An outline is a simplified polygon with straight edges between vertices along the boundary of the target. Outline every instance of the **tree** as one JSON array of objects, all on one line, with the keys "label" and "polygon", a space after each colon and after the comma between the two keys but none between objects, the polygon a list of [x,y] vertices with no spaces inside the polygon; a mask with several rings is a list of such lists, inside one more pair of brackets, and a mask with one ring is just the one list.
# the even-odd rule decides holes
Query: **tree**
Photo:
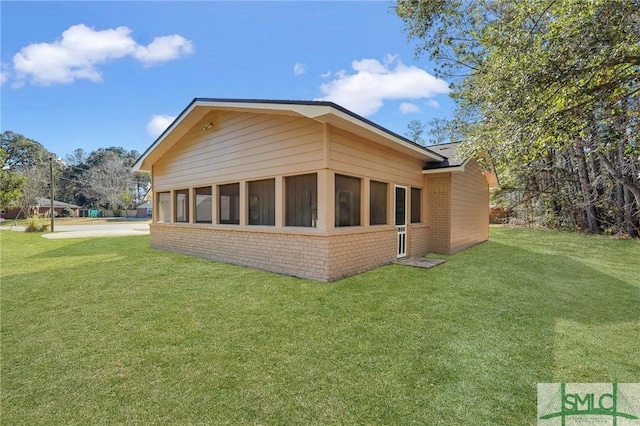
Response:
[{"label": "tree", "polygon": [[15,172],[10,170],[6,164],[9,155],[0,147],[0,209],[5,209],[10,207],[17,206],[22,195],[22,189],[26,180]]},{"label": "tree", "polygon": [[[5,131],[0,136],[0,150],[4,151],[3,170],[20,178],[21,184],[19,197],[13,198],[13,202],[26,210],[33,204],[36,198],[49,195],[49,186],[50,182],[49,171],[50,159],[56,158],[54,154],[45,149],[43,145],[34,140],[10,131]],[[60,176],[60,162],[54,161],[54,176]]]},{"label": "tree", "polygon": [[13,171],[22,170],[46,163],[53,154],[48,151],[38,142],[16,133],[9,131],[5,131],[0,136],[0,147],[7,155],[5,167]]},{"label": "tree", "polygon": [[126,203],[122,196],[131,191],[134,182],[133,175],[131,168],[127,161],[114,152],[101,152],[99,156],[99,161],[90,167],[83,175],[83,182],[84,193],[88,198],[93,199],[98,203],[109,209],[116,211],[126,207]]},{"label": "tree", "polygon": [[407,126],[407,132],[405,132],[405,136],[412,141],[420,145],[426,145],[425,141],[424,136],[426,126],[421,120],[414,119],[409,122]]},{"label": "tree", "polygon": [[[640,90],[640,0],[544,0],[525,2],[490,0],[479,2],[462,2],[458,0],[398,1],[396,9],[405,22],[410,36],[419,39],[418,53],[427,53],[439,64],[437,75],[453,80],[453,97],[458,101],[459,113],[465,116],[469,153],[489,152],[493,160],[503,166],[525,200],[535,200],[541,217],[564,220],[573,219],[576,225],[597,232],[604,229],[619,229],[620,218],[624,217],[628,231],[637,230],[640,207],[640,177],[637,172],[640,161],[640,144],[638,140],[638,94]],[[569,190],[577,190],[579,198],[566,196]]]},{"label": "tree", "polygon": [[62,201],[82,206],[89,206],[90,200],[84,195],[83,180],[83,175],[88,169],[87,159],[88,157],[84,150],[80,148],[75,150],[71,155],[67,155],[65,159],[65,164],[62,168],[56,187],[59,199]]},{"label": "tree", "polygon": [[440,118],[432,118],[427,123],[429,128],[428,133],[429,137],[427,141],[427,145],[434,145],[446,143],[450,141],[450,131],[449,126],[450,124],[448,120]]},{"label": "tree", "polygon": [[[85,206],[101,206],[107,209],[118,210],[139,201],[145,193],[150,177],[146,174],[133,174],[131,167],[139,156],[136,150],[128,151],[121,147],[109,147],[107,148],[100,148],[88,154],[83,149],[77,149],[67,157],[58,186],[61,200]],[[117,177],[111,176],[113,172]]]},{"label": "tree", "polygon": [[431,118],[426,124],[420,120],[415,119],[410,121],[407,126],[409,130],[404,134],[407,138],[419,144],[424,146],[441,144],[449,142],[451,138],[451,124],[448,120],[440,118]]},{"label": "tree", "polygon": [[37,198],[44,197],[49,198],[50,194],[50,179],[48,167],[40,166],[33,166],[21,172],[21,174],[25,181],[20,202],[20,206],[26,209],[34,204]]}]

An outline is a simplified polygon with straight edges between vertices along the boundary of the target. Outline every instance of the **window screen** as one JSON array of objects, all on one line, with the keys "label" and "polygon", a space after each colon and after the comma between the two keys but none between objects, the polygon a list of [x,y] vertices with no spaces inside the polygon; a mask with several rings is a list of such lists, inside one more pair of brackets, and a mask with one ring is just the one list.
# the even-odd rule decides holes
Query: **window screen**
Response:
[{"label": "window screen", "polygon": [[250,225],[267,225],[271,226],[275,225],[275,179],[264,180],[249,182],[248,186],[249,197],[248,201],[249,209],[249,216],[248,221]]},{"label": "window screen", "polygon": [[313,227],[317,226],[317,173],[303,175],[286,177],[285,180],[285,226],[296,226]]},{"label": "window screen", "polygon": [[239,183],[223,185],[219,186],[219,222],[222,224],[239,224],[240,197],[239,196]]},{"label": "window screen", "polygon": [[158,214],[157,218],[158,222],[170,222],[170,192],[162,192],[158,194]]},{"label": "window screen", "polygon": [[411,188],[411,223],[421,223],[421,189],[417,188]]},{"label": "window screen", "polygon": [[189,190],[186,189],[182,190],[175,191],[175,222],[189,222]]},{"label": "window screen", "polygon": [[382,182],[372,181],[370,183],[370,225],[387,224],[387,184]]},{"label": "window screen", "polygon": [[196,223],[212,223],[212,187],[208,185],[208,187],[195,188],[195,219]]},{"label": "window screen", "polygon": [[335,226],[360,226],[361,180],[358,178],[340,175],[335,175]]}]

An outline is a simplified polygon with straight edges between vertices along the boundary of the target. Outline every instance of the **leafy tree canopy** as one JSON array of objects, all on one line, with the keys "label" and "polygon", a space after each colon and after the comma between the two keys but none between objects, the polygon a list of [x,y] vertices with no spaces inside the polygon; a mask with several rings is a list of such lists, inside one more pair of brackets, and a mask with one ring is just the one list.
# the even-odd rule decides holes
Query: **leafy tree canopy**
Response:
[{"label": "leafy tree canopy", "polygon": [[5,163],[5,167],[14,170],[21,170],[47,163],[54,154],[45,149],[43,145],[36,141],[10,131],[5,131],[0,136],[0,147],[5,153],[7,157]]},{"label": "leafy tree canopy", "polygon": [[[614,215],[603,210],[627,209],[628,220],[637,224],[640,204],[640,144],[637,136],[640,132],[640,0],[536,0],[524,1],[502,0],[399,0],[396,6],[397,13],[404,20],[408,34],[419,43],[416,50],[418,55],[427,54],[437,65],[437,74],[454,82],[452,95],[458,102],[458,116],[464,120],[469,152],[481,158],[480,152],[488,152],[514,183],[527,191],[548,191],[539,184],[545,179],[557,186],[563,171],[568,170],[579,177],[578,188],[584,198],[574,207],[587,209],[587,215],[605,217]],[[551,198],[554,205],[564,201],[557,196]],[[596,200],[605,193],[609,200]],[[628,193],[634,201],[625,201]]]},{"label": "leafy tree canopy", "polygon": [[16,172],[9,169],[7,165],[8,155],[3,148],[0,148],[0,209],[5,209],[17,205],[22,194],[22,188],[26,180]]}]

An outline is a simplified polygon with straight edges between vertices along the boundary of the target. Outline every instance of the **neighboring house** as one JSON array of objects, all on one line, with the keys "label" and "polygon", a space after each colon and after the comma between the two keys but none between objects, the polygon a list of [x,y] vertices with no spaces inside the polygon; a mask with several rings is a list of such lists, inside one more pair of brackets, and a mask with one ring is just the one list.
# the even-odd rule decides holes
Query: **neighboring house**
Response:
[{"label": "neighboring house", "polygon": [[[15,207],[7,209],[4,217],[10,219],[21,218],[25,218],[35,214],[42,216],[50,216],[51,204],[50,199],[42,197],[40,197],[32,200],[30,207],[26,210],[21,210],[21,208]],[[78,217],[81,207],[76,205],[54,200],[54,210],[57,216],[62,216],[65,209],[69,208],[72,217]]]},{"label": "neighboring house", "polygon": [[152,199],[149,199],[136,206],[136,217],[140,218],[144,218],[151,217],[152,215],[153,207],[153,203]]},{"label": "neighboring house", "polygon": [[133,169],[151,172],[154,201],[150,243],[155,248],[322,281],[331,281],[356,274],[407,256],[424,256],[427,252],[453,253],[488,239],[489,207],[489,186],[496,184],[495,174],[483,172],[475,160],[456,158],[454,144],[422,147],[331,102],[315,101],[228,100],[196,98],[136,162]]}]

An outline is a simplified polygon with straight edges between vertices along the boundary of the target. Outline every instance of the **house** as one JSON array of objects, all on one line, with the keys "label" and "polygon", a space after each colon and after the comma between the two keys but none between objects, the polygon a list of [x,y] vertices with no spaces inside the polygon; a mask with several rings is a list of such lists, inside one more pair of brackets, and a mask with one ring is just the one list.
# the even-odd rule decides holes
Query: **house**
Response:
[{"label": "house", "polygon": [[152,216],[153,207],[153,203],[152,199],[148,199],[141,203],[136,206],[136,217],[139,218],[147,218]]},{"label": "house", "polygon": [[429,252],[451,254],[488,239],[489,207],[489,186],[496,184],[495,174],[484,172],[475,160],[457,158],[454,144],[424,148],[331,102],[217,99],[195,98],[136,162],[134,170],[151,172],[154,201],[153,216],[150,228],[150,245],[155,248],[322,281],[331,281],[363,272],[406,256],[423,256]]},{"label": "house", "polygon": [[[36,214],[40,216],[50,216],[51,204],[50,199],[43,197],[39,197],[31,201],[29,209],[25,211],[19,207],[8,208],[4,216],[9,219],[26,218],[32,215]],[[57,216],[63,216],[66,209],[72,217],[78,217],[81,207],[76,205],[54,200],[54,210]]]}]

